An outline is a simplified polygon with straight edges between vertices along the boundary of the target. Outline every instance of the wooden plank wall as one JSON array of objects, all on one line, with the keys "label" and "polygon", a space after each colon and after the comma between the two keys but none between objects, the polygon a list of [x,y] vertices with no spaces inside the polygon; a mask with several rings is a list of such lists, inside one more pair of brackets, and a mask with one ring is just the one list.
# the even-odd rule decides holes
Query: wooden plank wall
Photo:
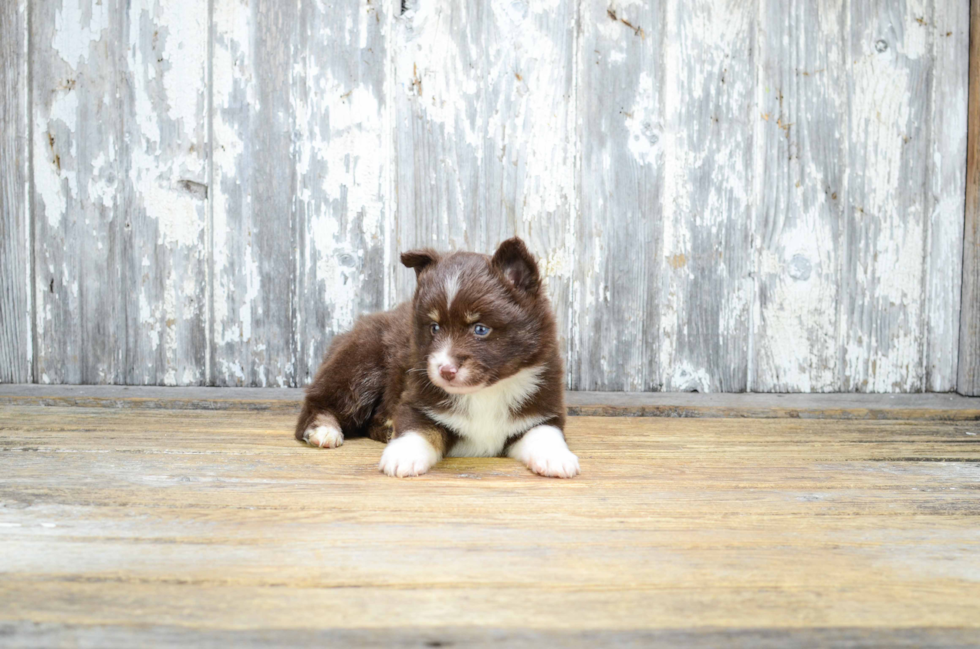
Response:
[{"label": "wooden plank wall", "polygon": [[30,120],[28,39],[28,0],[9,0],[0,4],[0,382],[29,382],[33,375],[33,334],[31,296],[31,241],[29,208],[30,194],[30,142],[28,125]]},{"label": "wooden plank wall", "polygon": [[969,142],[966,186],[966,213],[963,254],[963,271],[962,304],[960,323],[958,392],[966,395],[980,396],[980,0],[971,2],[971,27],[969,77]]},{"label": "wooden plank wall", "polygon": [[960,341],[978,297],[959,316],[964,240],[969,10],[964,0],[696,0],[409,1],[137,0],[62,0],[59,4],[19,1],[3,6],[2,220],[0,380],[69,383],[294,386],[307,384],[332,336],[361,315],[409,297],[414,275],[398,265],[398,252],[421,245],[491,251],[499,240],[518,233],[540,255],[565,345],[569,388],[609,390],[945,392],[956,388],[959,357],[977,359],[976,333]]},{"label": "wooden plank wall", "polygon": [[159,3],[154,0],[65,0],[62,4],[31,2],[33,156],[37,354],[36,380],[45,383],[199,384],[205,381],[208,258],[207,233],[208,138],[207,87],[209,14],[207,4],[193,0]]}]

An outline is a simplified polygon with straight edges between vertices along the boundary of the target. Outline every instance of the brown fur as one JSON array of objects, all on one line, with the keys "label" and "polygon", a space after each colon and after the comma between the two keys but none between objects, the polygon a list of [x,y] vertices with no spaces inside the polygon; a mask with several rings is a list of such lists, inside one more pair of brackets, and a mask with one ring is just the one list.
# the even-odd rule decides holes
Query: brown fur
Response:
[{"label": "brown fur", "polygon": [[[457,433],[433,421],[424,411],[446,412],[452,407],[452,397],[431,381],[427,372],[428,356],[451,337],[454,356],[469,383],[491,385],[528,367],[542,366],[539,389],[513,412],[514,417],[534,417],[560,429],[564,428],[563,367],[558,348],[556,326],[549,302],[543,291],[536,263],[521,240],[514,237],[502,243],[493,257],[461,251],[443,255],[431,250],[408,251],[401,256],[403,264],[417,271],[417,286],[413,299],[387,312],[360,317],[352,331],[336,337],[307,393],[295,433],[300,441],[320,411],[334,414],[346,437],[365,436],[385,442],[410,430],[423,434],[441,454],[448,453],[459,438]],[[458,288],[450,310],[447,306],[446,281],[458,276]],[[473,315],[492,330],[484,339],[473,334]],[[439,332],[432,333],[433,313],[438,313]],[[510,437],[505,448],[522,438],[523,432]]]}]

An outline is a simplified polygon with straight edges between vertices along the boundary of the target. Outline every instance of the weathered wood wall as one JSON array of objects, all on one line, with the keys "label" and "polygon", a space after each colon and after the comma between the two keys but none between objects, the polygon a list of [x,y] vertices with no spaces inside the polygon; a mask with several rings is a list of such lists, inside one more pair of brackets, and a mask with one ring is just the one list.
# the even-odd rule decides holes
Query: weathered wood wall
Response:
[{"label": "weathered wood wall", "polygon": [[301,386],[310,379],[332,335],[363,314],[410,296],[413,274],[398,266],[398,251],[421,245],[488,250],[508,235],[524,236],[542,260],[567,353],[568,385],[578,389],[740,391],[944,391],[956,389],[965,204],[969,14],[968,0],[658,0],[651,2],[580,0],[412,0],[403,8],[399,0],[130,0],[15,1],[3,3],[0,132],[3,252],[0,303],[0,381]]},{"label": "weathered wood wall", "polygon": [[980,396],[980,1],[971,2],[971,24],[969,82],[969,125],[965,228],[964,237],[962,303],[960,324],[959,371],[957,390],[965,395]]},{"label": "weathered wood wall", "polygon": [[35,275],[36,379],[42,382],[95,383],[198,383],[206,380],[208,274],[207,215],[208,134],[207,86],[209,17],[207,3],[142,0],[66,0],[62,3],[31,2],[31,32]]},{"label": "weathered wood wall", "polygon": [[32,380],[33,347],[31,291],[31,227],[29,206],[30,196],[30,159],[29,130],[30,112],[28,82],[28,0],[6,0],[0,4],[0,382],[28,382]]}]

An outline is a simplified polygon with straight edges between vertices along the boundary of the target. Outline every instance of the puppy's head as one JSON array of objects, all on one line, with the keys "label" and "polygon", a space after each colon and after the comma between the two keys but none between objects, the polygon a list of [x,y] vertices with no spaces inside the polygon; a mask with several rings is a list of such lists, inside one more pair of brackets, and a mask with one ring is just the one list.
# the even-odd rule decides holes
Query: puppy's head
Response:
[{"label": "puppy's head", "polygon": [[407,252],[401,255],[402,263],[417,272],[417,286],[414,298],[414,338],[421,358],[426,359],[426,372],[431,383],[451,394],[468,394],[476,392],[537,363],[542,353],[542,342],[553,326],[547,299],[543,294],[537,264],[521,239],[513,238],[502,243],[493,256],[463,252],[441,255],[430,249]]}]

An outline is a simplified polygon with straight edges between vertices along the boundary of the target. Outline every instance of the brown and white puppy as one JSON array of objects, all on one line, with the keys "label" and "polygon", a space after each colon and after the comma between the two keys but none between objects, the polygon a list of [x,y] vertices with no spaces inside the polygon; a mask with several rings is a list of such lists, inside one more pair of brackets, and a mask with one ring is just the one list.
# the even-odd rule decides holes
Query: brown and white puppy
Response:
[{"label": "brown and white puppy", "polygon": [[387,443],[378,468],[389,476],[403,477],[424,474],[444,456],[508,456],[519,460],[538,475],[569,478],[579,474],[578,458],[568,449],[564,437],[563,368],[550,304],[542,288],[537,264],[520,238],[504,240],[493,256],[464,252],[441,254],[428,249],[403,253],[401,263],[417,272],[417,285],[413,300],[387,312],[361,317],[350,332],[337,336],[307,393],[295,433],[297,438],[321,449],[340,446],[345,437],[365,435]]}]

